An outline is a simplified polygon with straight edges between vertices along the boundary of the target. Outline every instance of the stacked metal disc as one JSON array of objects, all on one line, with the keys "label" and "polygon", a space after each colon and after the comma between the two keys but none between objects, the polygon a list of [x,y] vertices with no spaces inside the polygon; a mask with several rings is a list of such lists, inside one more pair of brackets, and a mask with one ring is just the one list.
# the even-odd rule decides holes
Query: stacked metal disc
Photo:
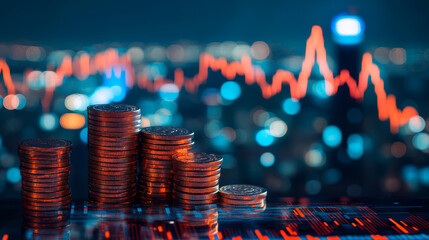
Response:
[{"label": "stacked metal disc", "polygon": [[22,197],[24,220],[25,227],[34,229],[49,228],[56,228],[60,229],[64,227],[69,216],[69,209],[71,198],[71,194],[68,183],[69,175],[71,169],[70,160],[71,142],[66,140],[58,139],[29,139],[21,142],[18,147],[18,152],[20,159],[20,170],[22,178]]},{"label": "stacked metal disc", "polygon": [[221,155],[200,152],[192,153],[191,152],[186,154],[178,155],[173,156],[174,182],[173,180],[174,198],[175,202],[186,208],[191,208],[196,205],[202,205],[216,203],[218,199],[219,182],[220,174],[220,169],[223,159]]},{"label": "stacked metal disc", "polygon": [[149,204],[153,203],[158,204],[169,203],[172,199],[172,156],[176,154],[185,154],[191,149],[194,143],[192,140],[195,133],[184,128],[155,126],[156,127],[148,127],[141,130],[140,160],[139,165],[138,196],[139,202],[143,204]]},{"label": "stacked metal disc", "polygon": [[259,210],[264,210],[266,206],[266,202],[267,190],[261,187],[250,185],[238,184],[233,185],[229,185],[221,187],[219,191],[220,195],[220,202],[223,206],[230,207],[246,209],[258,211]]},{"label": "stacked metal disc", "polygon": [[108,206],[118,206],[129,205],[134,201],[137,170],[138,136],[141,128],[141,116],[140,109],[135,106],[120,104],[107,104],[105,105],[92,105],[87,108],[88,116],[88,140],[89,162],[89,202],[99,207]]}]

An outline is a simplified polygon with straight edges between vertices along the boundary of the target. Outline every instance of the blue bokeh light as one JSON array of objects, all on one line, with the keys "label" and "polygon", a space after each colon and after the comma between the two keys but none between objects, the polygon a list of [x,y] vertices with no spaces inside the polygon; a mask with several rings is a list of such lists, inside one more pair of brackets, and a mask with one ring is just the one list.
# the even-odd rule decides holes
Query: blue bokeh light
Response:
[{"label": "blue bokeh light", "polygon": [[271,135],[270,134],[268,130],[264,129],[259,131],[258,131],[256,135],[256,142],[261,146],[267,146],[271,145],[274,141],[274,137]]},{"label": "blue bokeh light", "polygon": [[342,135],[341,131],[337,126],[331,125],[325,128],[322,134],[322,137],[325,144],[330,147],[335,147],[339,146],[342,140]]},{"label": "blue bokeh light", "polygon": [[270,167],[274,164],[275,160],[275,156],[270,152],[267,152],[263,153],[260,157],[260,162],[262,166],[266,167]]},{"label": "blue bokeh light", "polygon": [[80,138],[82,142],[87,143],[88,133],[88,128],[83,128],[80,132]]},{"label": "blue bokeh light", "polygon": [[335,17],[332,21],[331,26],[333,35],[333,39],[336,43],[344,45],[353,45],[361,43],[363,39],[365,26],[363,19],[361,17],[354,15],[342,14]]},{"label": "blue bokeh light", "polygon": [[164,84],[160,89],[159,93],[161,98],[166,101],[174,101],[178,98],[179,94],[179,89],[176,85],[171,83],[172,84]]},{"label": "blue bokeh light", "polygon": [[220,89],[220,93],[223,98],[231,101],[237,99],[241,94],[241,88],[239,84],[233,81],[228,81],[224,83],[223,84]]},{"label": "blue bokeh light", "polygon": [[291,98],[287,98],[283,103],[283,108],[284,112],[290,115],[295,115],[300,111],[301,107],[300,102],[298,100]]},{"label": "blue bokeh light", "polygon": [[7,169],[6,176],[7,180],[11,182],[12,183],[18,183],[21,179],[21,177],[19,169],[15,167],[14,167]]},{"label": "blue bokeh light", "polygon": [[348,143],[347,150],[348,156],[352,159],[358,159],[362,157],[364,150],[364,141],[362,137],[358,134],[353,134],[349,136],[347,140],[347,145]]}]

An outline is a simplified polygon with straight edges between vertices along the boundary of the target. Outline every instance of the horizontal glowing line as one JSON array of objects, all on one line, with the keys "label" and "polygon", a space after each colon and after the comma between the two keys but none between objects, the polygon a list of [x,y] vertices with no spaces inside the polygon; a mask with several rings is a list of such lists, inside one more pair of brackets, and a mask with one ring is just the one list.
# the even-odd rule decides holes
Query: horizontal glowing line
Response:
[{"label": "horizontal glowing line", "polygon": [[[238,75],[244,76],[246,84],[250,85],[256,83],[260,88],[264,98],[269,98],[280,93],[285,85],[289,85],[291,97],[297,99],[305,97],[307,93],[308,81],[315,63],[317,63],[325,81],[325,90],[328,95],[333,95],[337,93],[340,86],[347,85],[349,89],[351,98],[362,100],[367,89],[370,76],[377,98],[378,117],[382,121],[390,120],[390,128],[392,133],[397,133],[400,126],[405,125],[410,118],[418,115],[417,109],[407,105],[403,110],[398,109],[395,95],[387,95],[384,86],[384,82],[380,76],[380,70],[372,61],[371,53],[365,53],[362,60],[361,71],[357,82],[350,75],[349,70],[342,70],[338,76],[334,76],[327,63],[322,30],[319,26],[314,26],[307,41],[305,56],[302,65],[302,69],[297,78],[290,71],[278,69],[272,78],[271,84],[267,82],[265,72],[259,67],[253,65],[250,56],[243,56],[240,61],[227,62],[226,58],[216,58],[206,53],[201,54],[199,64],[199,72],[191,78],[185,77],[182,69],[178,68],[174,71],[174,80],[168,80],[161,77],[156,77],[154,82],[142,73],[136,76],[129,55],[125,54],[120,57],[116,50],[110,48],[104,52],[98,53],[92,58],[85,54],[78,56],[73,59],[69,56],[65,56],[61,64],[56,70],[57,78],[55,83],[45,87],[45,95],[41,102],[45,113],[49,110],[55,88],[63,83],[63,78],[73,75],[81,79],[99,73],[111,74],[114,68],[121,65],[126,71],[126,85],[131,88],[135,83],[134,78],[136,77],[138,86],[149,91],[158,91],[163,84],[172,82],[180,88],[192,93],[196,92],[201,85],[207,82],[209,70],[220,71],[225,78],[232,80]],[[0,72],[3,72],[3,78],[9,94],[15,94],[15,87],[12,81],[9,68],[6,62],[0,59]]]}]

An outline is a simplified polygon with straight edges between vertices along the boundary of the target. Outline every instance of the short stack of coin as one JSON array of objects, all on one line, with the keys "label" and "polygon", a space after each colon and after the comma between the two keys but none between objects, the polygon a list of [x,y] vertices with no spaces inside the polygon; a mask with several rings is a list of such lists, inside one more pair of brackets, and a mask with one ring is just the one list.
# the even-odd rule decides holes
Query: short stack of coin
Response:
[{"label": "short stack of coin", "polygon": [[263,210],[266,206],[266,202],[267,190],[264,188],[251,185],[236,184],[234,185],[229,185],[221,187],[219,191],[220,195],[220,202],[223,206],[230,207],[241,208],[245,208],[257,210]]},{"label": "short stack of coin", "polygon": [[135,106],[120,104],[107,104],[103,105],[92,105],[87,108],[88,116],[88,140],[89,162],[89,202],[99,207],[110,206],[121,206],[131,204],[134,200],[137,169],[138,138],[141,126],[141,116],[140,109]]},{"label": "short stack of coin", "polygon": [[156,127],[146,127],[141,130],[140,160],[139,165],[138,196],[139,202],[143,204],[147,204],[156,203],[161,204],[171,202],[172,198],[172,156],[175,154],[185,154],[191,149],[194,143],[193,140],[194,133],[191,131],[183,128],[155,126]]},{"label": "short stack of coin", "polygon": [[54,227],[60,229],[65,227],[65,223],[69,216],[69,209],[71,198],[71,194],[68,183],[69,175],[71,169],[70,160],[71,142],[66,140],[58,139],[29,139],[21,142],[18,147],[18,152],[20,159],[20,170],[22,178],[22,194],[24,221],[25,227],[35,229]]},{"label": "short stack of coin", "polygon": [[191,152],[186,154],[178,155],[173,156],[173,162],[174,176],[173,195],[175,202],[185,208],[197,205],[202,205],[216,203],[218,200],[219,180],[220,176],[220,169],[223,159],[221,155],[198,152],[193,153]]}]

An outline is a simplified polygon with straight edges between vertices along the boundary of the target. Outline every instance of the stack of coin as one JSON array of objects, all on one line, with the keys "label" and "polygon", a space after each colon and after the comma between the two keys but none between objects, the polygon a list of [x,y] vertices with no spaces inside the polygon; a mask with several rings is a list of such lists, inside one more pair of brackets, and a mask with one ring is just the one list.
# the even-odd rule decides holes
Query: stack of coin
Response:
[{"label": "stack of coin", "polygon": [[53,227],[60,228],[65,227],[65,223],[69,216],[69,209],[71,198],[71,194],[68,183],[69,174],[71,169],[70,160],[71,142],[66,140],[58,139],[29,139],[21,142],[18,147],[18,152],[20,159],[20,170],[22,178],[22,194],[24,221],[25,227],[37,229]]},{"label": "stack of coin", "polygon": [[223,160],[222,156],[215,154],[211,154],[199,152],[194,153],[190,153],[179,155],[173,155],[174,183],[173,188],[174,192],[173,196],[176,203],[186,208],[196,205],[202,205],[216,203],[218,199],[219,182],[220,174],[220,168]]},{"label": "stack of coin", "polygon": [[228,207],[243,208],[253,209],[257,210],[259,209],[263,210],[266,206],[266,202],[267,190],[264,188],[251,185],[238,184],[234,185],[229,185],[221,187],[219,191],[220,195],[220,203],[224,206]]},{"label": "stack of coin", "polygon": [[119,207],[130,204],[134,201],[137,170],[138,136],[140,131],[141,121],[141,114],[139,108],[131,105],[115,104],[108,104],[104,105],[95,105],[87,107],[88,117],[88,139],[89,161],[89,201],[98,207],[113,206]]},{"label": "stack of coin", "polygon": [[157,203],[161,204],[171,202],[172,196],[172,156],[175,154],[184,154],[188,152],[194,144],[192,140],[194,135],[192,131],[183,128],[173,127],[167,127],[158,126],[152,127],[143,128],[141,132],[140,160],[139,167],[138,194],[139,203],[146,204]]}]

